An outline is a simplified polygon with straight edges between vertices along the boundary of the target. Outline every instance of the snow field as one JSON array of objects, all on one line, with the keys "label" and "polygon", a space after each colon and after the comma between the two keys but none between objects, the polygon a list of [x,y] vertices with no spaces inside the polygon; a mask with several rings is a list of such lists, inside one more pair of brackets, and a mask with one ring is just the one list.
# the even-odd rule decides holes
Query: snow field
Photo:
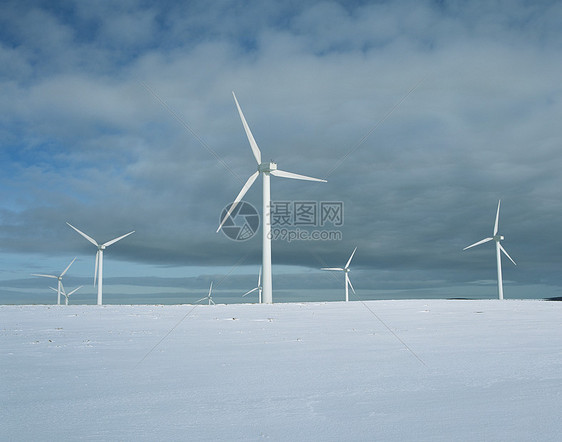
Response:
[{"label": "snow field", "polygon": [[504,441],[557,440],[562,431],[558,410],[562,401],[562,303],[539,301],[496,301],[403,300],[385,301],[258,305],[252,304],[206,306],[0,306],[1,440],[149,440],[313,440],[332,441],[351,440]]}]

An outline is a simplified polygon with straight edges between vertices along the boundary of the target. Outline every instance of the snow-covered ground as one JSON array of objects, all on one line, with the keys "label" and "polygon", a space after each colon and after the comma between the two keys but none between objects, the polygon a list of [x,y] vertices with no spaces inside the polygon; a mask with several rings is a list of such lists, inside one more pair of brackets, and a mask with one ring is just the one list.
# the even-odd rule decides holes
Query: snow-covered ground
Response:
[{"label": "snow-covered ground", "polygon": [[408,300],[335,303],[194,306],[0,306],[0,440],[18,441],[56,441],[95,440],[122,441],[252,440],[323,441],[365,440],[396,441],[556,441],[562,433],[562,302],[537,301],[476,301]]}]

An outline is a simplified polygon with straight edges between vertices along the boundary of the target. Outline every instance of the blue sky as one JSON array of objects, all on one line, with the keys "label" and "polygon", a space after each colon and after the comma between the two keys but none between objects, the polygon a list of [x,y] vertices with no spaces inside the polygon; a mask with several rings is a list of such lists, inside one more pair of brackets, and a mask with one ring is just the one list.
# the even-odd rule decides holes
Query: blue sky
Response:
[{"label": "blue sky", "polygon": [[[320,266],[342,266],[356,245],[352,279],[355,287],[364,297],[441,296],[495,297],[495,256],[490,243],[463,253],[461,248],[491,234],[498,199],[502,199],[500,226],[506,248],[519,266],[504,261],[505,297],[560,297],[562,235],[560,229],[562,78],[562,6],[557,2],[363,1],[251,2],[81,2],[6,1],[0,7],[0,302],[51,300],[47,282],[29,274],[61,272],[75,255],[79,258],[68,273],[67,288],[88,284],[74,296],[86,303],[95,299],[92,281],[95,249],[66,225],[67,220],[101,242],[135,229],[136,233],[106,251],[104,299],[143,292],[150,302],[184,293],[187,300],[199,299],[212,279],[229,302],[254,285],[261,257],[260,237],[238,244],[215,232],[221,210],[233,199],[256,166],[230,92],[234,90],[265,159],[275,160],[283,170],[329,179],[327,184],[272,179],[273,201],[343,201],[345,216],[341,241],[277,241],[273,243],[274,299],[310,300],[339,295],[344,279],[319,271]],[[261,187],[257,182],[244,199],[261,208]]]}]

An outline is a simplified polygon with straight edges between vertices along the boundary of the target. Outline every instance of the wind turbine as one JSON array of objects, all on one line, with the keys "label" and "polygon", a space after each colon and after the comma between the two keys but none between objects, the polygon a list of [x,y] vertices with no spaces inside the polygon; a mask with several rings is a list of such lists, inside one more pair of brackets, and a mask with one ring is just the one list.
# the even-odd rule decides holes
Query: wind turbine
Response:
[{"label": "wind turbine", "polygon": [[211,293],[212,295],[212,290],[213,282],[211,282],[208,294],[207,296],[200,299],[195,302],[198,303],[202,301],[207,299],[208,301],[208,305],[212,305],[210,304],[216,305],[212,298]]},{"label": "wind turbine", "polygon": [[257,287],[256,287],[245,293],[245,294],[241,296],[244,297],[257,290],[258,292],[258,302],[262,304],[262,294],[263,288],[261,284],[261,277],[262,269],[260,266],[260,272],[259,270],[258,278]]},{"label": "wind turbine", "polygon": [[102,296],[103,274],[103,252],[105,248],[130,235],[135,232],[133,231],[102,244],[97,243],[95,240],[67,222],[68,225],[87,240],[98,248],[96,255],[95,267],[94,280],[94,287],[96,284],[96,279],[97,277],[98,290],[97,305],[102,305]]},{"label": "wind turbine", "polygon": [[59,276],[42,274],[32,274],[32,276],[37,276],[42,277],[53,278],[58,280],[58,285],[57,289],[55,289],[57,292],[57,305],[60,305],[60,300],[62,285],[62,278],[76,259],[76,256],[71,262]]},{"label": "wind turbine", "polygon": [[[79,286],[79,287],[73,290],[69,293],[67,294],[65,291],[63,286],[62,290],[62,293],[65,297],[65,305],[68,306],[69,297],[78,290],[84,286]],[[57,291],[57,289],[50,287],[52,290]]]},{"label": "wind turbine", "polygon": [[504,253],[511,261],[515,265],[516,265],[515,261],[511,258],[507,252],[503,247],[500,242],[500,241],[504,240],[504,236],[498,235],[499,217],[501,199],[498,204],[493,233],[493,236],[486,238],[475,243],[463,249],[465,250],[493,240],[495,241],[496,249],[497,269],[498,287],[498,291],[499,299],[503,301],[503,289],[502,276],[501,259],[501,255],[500,251]]},{"label": "wind turbine", "polygon": [[344,272],[345,276],[345,301],[347,302],[349,301],[348,288],[349,287],[350,287],[355,295],[355,291],[352,285],[348,275],[350,269],[349,267],[353,257],[357,249],[357,247],[355,247],[344,268],[323,268],[320,270],[342,271]]},{"label": "wind turbine", "polygon": [[254,138],[234,93],[232,92],[243,126],[258,167],[256,172],[250,176],[217,229],[217,233],[260,174],[263,176],[263,226],[262,230],[263,236],[262,257],[263,279],[263,303],[273,304],[272,293],[271,243],[270,192],[270,175],[286,178],[311,181],[326,182],[326,180],[314,178],[280,170],[277,168],[277,164],[271,161],[262,163],[261,156],[261,152]]}]

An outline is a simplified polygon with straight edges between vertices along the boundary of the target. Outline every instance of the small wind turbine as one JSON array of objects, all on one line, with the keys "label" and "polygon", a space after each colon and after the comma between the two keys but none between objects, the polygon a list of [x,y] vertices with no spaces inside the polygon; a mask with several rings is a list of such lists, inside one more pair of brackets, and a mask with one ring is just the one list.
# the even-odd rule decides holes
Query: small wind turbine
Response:
[{"label": "small wind turbine", "polygon": [[500,241],[504,240],[504,236],[498,235],[499,217],[501,199],[498,204],[493,233],[493,236],[486,238],[475,243],[463,249],[464,250],[468,249],[487,242],[494,240],[496,247],[497,270],[498,284],[498,291],[499,299],[503,301],[503,286],[502,279],[501,256],[501,252],[502,252],[516,265],[515,261],[511,258],[507,252],[503,247],[500,242]]},{"label": "small wind turbine", "polygon": [[212,290],[213,282],[211,282],[208,294],[207,296],[200,299],[195,302],[198,303],[204,300],[208,300],[208,305],[212,305],[210,304],[216,305],[212,298],[211,293],[212,295]]},{"label": "small wind turbine", "polygon": [[102,305],[102,296],[103,274],[103,252],[105,248],[130,235],[135,232],[133,231],[102,244],[97,243],[95,240],[67,222],[68,225],[87,240],[98,248],[96,255],[95,265],[94,282],[94,287],[96,284],[96,278],[97,280],[98,288],[97,305]]},{"label": "small wind turbine", "polygon": [[[84,286],[79,286],[79,287],[73,290],[69,293],[67,294],[65,291],[63,286],[62,290],[62,293],[65,297],[65,305],[68,306],[69,297],[78,290]],[[57,291],[57,289],[50,287],[52,290]]]},{"label": "small wind turbine", "polygon": [[258,291],[258,302],[262,304],[262,292],[263,288],[261,284],[261,276],[262,270],[260,266],[260,272],[259,270],[258,278],[257,287],[256,287],[245,293],[245,294],[241,296],[244,297],[255,291]]},{"label": "small wind turbine", "polygon": [[32,274],[32,276],[37,276],[42,277],[53,278],[58,280],[58,285],[57,289],[55,289],[57,292],[57,305],[60,305],[60,298],[62,291],[61,292],[62,286],[62,278],[76,259],[76,256],[62,273],[59,276],[42,274]]},{"label": "small wind turbine", "polygon": [[352,285],[348,274],[350,270],[349,266],[355,253],[357,249],[357,247],[355,247],[344,268],[322,268],[322,270],[341,271],[343,271],[345,275],[345,301],[347,302],[349,301],[348,288],[349,287],[350,287],[355,295],[355,291]]},{"label": "small wind turbine", "polygon": [[272,294],[271,242],[270,191],[270,175],[286,178],[311,181],[326,182],[326,180],[314,178],[284,171],[277,169],[277,164],[273,162],[262,162],[261,157],[261,152],[257,144],[249,127],[234,93],[232,92],[239,114],[253,153],[258,165],[257,171],[249,177],[247,181],[233,203],[217,229],[218,232],[260,174],[263,176],[263,217],[262,221],[263,225],[262,231],[263,235],[262,257],[263,279],[263,302],[269,304],[273,303]]}]

